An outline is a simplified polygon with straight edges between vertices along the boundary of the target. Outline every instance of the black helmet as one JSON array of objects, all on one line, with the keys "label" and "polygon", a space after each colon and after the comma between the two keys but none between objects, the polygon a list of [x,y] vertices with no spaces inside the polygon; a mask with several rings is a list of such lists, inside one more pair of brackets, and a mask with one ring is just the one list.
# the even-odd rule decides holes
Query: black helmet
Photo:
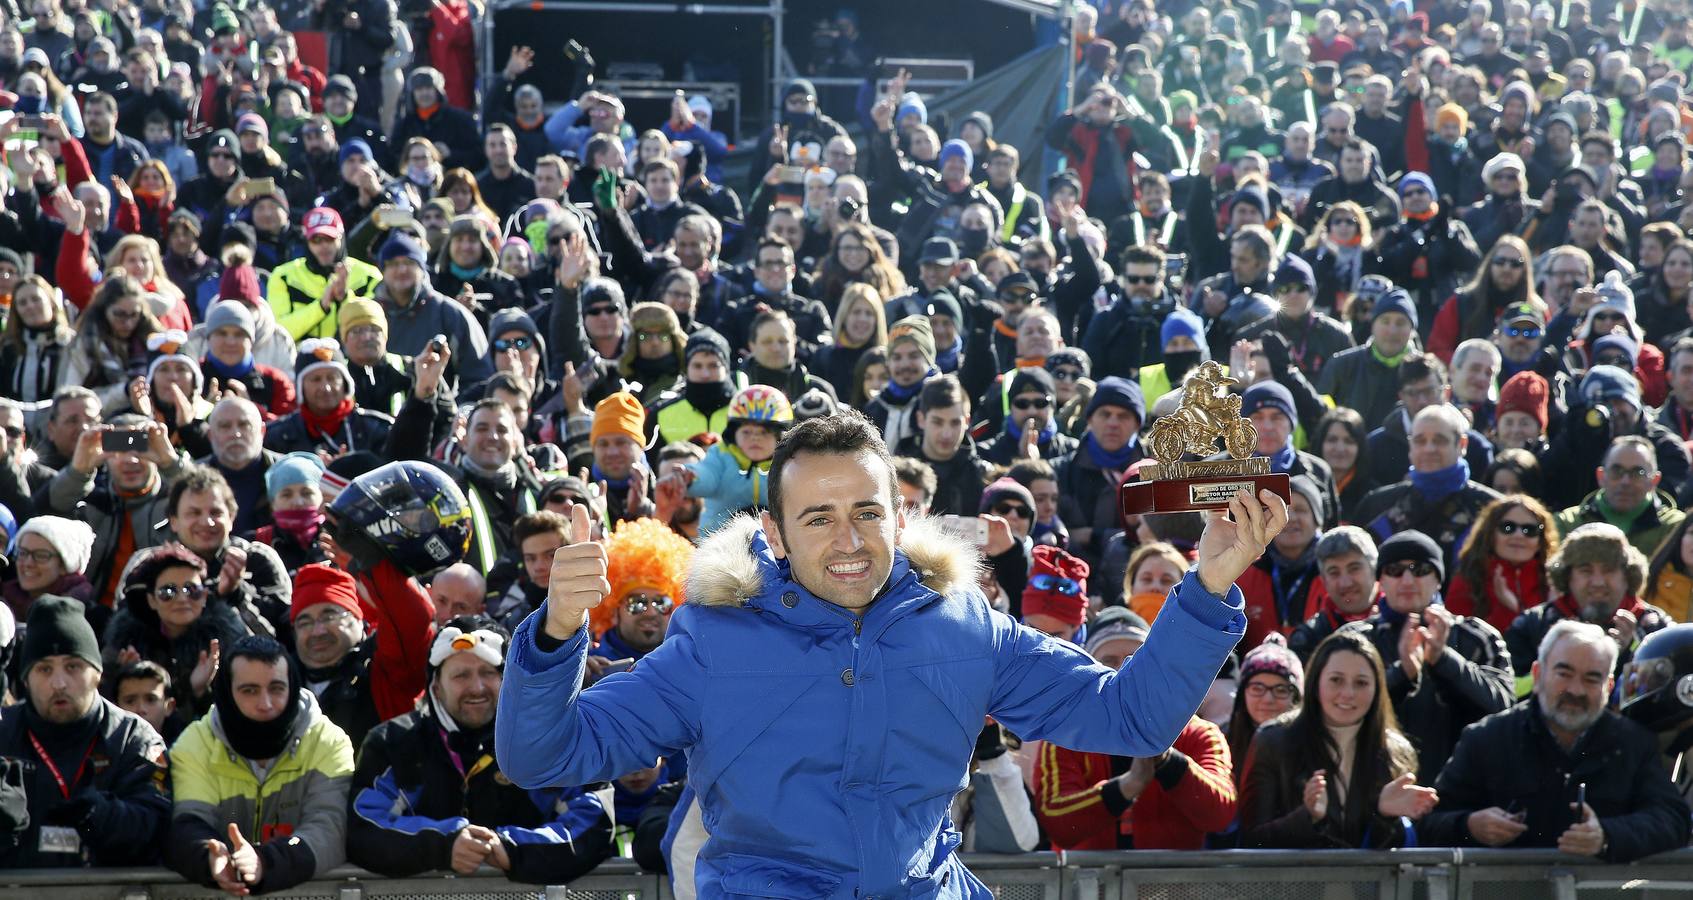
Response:
[{"label": "black helmet", "polygon": [[385,558],[412,577],[424,578],[458,562],[468,550],[472,527],[470,507],[460,487],[441,470],[424,462],[391,462],[355,478],[328,507],[327,524],[335,540],[352,558],[355,569],[367,568],[377,560]]},{"label": "black helmet", "polygon": [[1678,624],[1660,630],[1645,638],[1622,673],[1619,693],[1621,711],[1637,723],[1659,732],[1675,731],[1693,719],[1693,624]]}]

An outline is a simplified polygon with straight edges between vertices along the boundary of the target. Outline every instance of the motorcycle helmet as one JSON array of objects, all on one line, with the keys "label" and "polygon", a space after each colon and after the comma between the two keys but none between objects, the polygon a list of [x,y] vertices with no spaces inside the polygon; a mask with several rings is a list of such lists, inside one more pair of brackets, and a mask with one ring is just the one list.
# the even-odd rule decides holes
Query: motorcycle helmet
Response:
[{"label": "motorcycle helmet", "polygon": [[765,385],[748,385],[734,395],[727,409],[727,423],[723,435],[724,441],[732,444],[737,426],[743,423],[759,424],[770,428],[778,435],[795,421],[791,404],[781,390]]},{"label": "motorcycle helmet", "polygon": [[378,560],[387,559],[411,577],[425,578],[461,560],[469,548],[472,526],[470,506],[459,486],[443,471],[426,463],[404,461],[388,463],[355,478],[328,507],[326,524],[337,543],[352,557],[354,570],[367,569]]},{"label": "motorcycle helmet", "polygon": [[1693,624],[1678,624],[1660,630],[1646,637],[1622,672],[1619,687],[1621,712],[1639,724],[1658,732],[1676,731],[1693,719]]}]

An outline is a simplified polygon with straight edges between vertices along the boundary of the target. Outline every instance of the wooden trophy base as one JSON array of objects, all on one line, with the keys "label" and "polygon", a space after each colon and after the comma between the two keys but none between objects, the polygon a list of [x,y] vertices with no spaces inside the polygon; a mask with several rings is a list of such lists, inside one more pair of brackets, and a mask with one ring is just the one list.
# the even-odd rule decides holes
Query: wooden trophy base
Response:
[{"label": "wooden trophy base", "polygon": [[1268,460],[1261,458],[1212,462],[1176,463],[1167,474],[1161,466],[1150,465],[1143,468],[1141,474],[1145,480],[1125,484],[1120,487],[1120,508],[1124,516],[1152,513],[1167,513],[1219,509],[1225,509],[1237,490],[1245,490],[1255,497],[1266,489],[1286,500],[1290,500],[1290,483],[1288,474],[1262,472],[1260,467],[1267,468]]}]

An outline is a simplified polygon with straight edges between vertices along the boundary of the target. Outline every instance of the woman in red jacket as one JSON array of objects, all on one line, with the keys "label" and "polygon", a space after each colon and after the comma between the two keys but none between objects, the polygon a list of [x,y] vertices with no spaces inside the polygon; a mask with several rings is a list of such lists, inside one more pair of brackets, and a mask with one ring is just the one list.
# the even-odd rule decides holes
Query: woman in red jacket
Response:
[{"label": "woman in red jacket", "polygon": [[1521,612],[1546,601],[1549,593],[1545,570],[1546,562],[1557,550],[1558,534],[1553,516],[1537,499],[1523,494],[1511,494],[1484,506],[1459,552],[1457,573],[1445,593],[1445,604],[1450,613],[1481,618],[1503,633]]}]

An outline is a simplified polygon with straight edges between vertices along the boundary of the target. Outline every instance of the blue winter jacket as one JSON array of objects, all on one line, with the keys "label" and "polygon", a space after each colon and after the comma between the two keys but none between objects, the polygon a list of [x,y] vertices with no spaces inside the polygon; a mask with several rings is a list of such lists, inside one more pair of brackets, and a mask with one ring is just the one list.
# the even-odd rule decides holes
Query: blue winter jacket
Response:
[{"label": "blue winter jacket", "polygon": [[708,449],[703,460],[688,465],[695,477],[688,489],[688,496],[704,499],[698,528],[702,535],[712,534],[733,518],[738,512],[768,505],[767,471],[757,466],[744,467],[741,461],[720,442]]},{"label": "blue winter jacket", "polygon": [[965,783],[974,745],[989,713],[1015,734],[1084,751],[1135,757],[1155,756],[1171,744],[1200,702],[1245,627],[1242,594],[1232,586],[1226,599],[1208,593],[1192,570],[1174,590],[1143,647],[1120,672],[1097,665],[1080,650],[994,613],[974,585],[977,554],[927,520],[907,523],[887,586],[861,618],[819,599],[791,578],[788,563],[776,559],[756,521],[743,516],[707,539],[693,557],[685,604],[673,615],[666,641],[634,667],[580,691],[589,639],[582,631],[550,653],[535,638],[545,614],[530,614],[513,636],[501,697],[502,708],[548,710],[548,715],[499,717],[495,742],[502,771],[528,789],[609,780],[685,750],[708,838],[697,860],[695,880],[700,898],[991,898],[953,853],[961,838],[948,819],[949,802]]}]

